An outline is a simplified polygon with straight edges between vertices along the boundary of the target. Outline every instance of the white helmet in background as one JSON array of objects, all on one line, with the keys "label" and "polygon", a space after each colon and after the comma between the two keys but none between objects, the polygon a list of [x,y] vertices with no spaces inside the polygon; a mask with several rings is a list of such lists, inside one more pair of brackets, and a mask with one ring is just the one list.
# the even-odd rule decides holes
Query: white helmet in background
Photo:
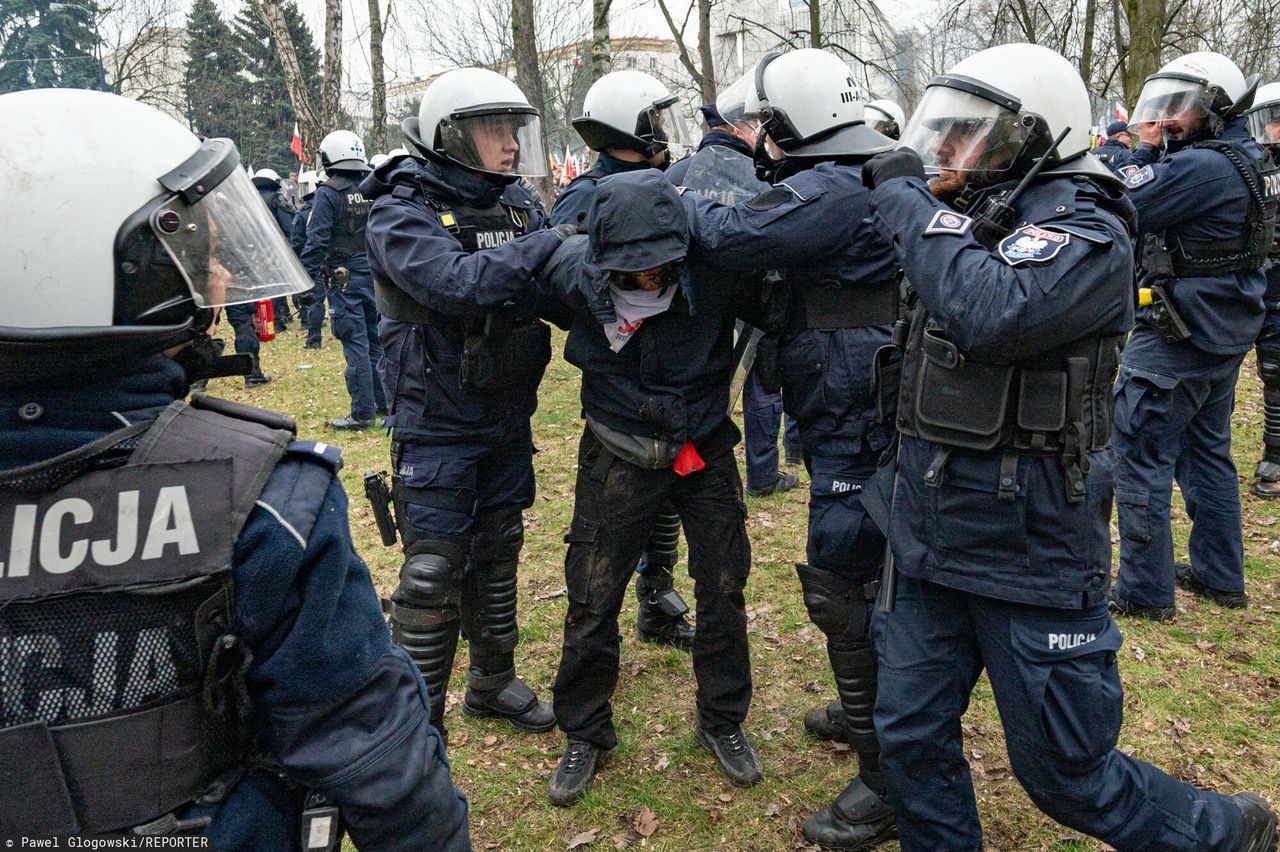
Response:
[{"label": "white helmet in background", "polygon": [[396,157],[409,155],[409,150],[403,147],[397,147],[390,150],[387,155],[389,159],[393,159]]},{"label": "white helmet in background", "polygon": [[298,184],[301,197],[305,198],[316,191],[321,181],[317,172],[313,170],[308,170],[301,173],[298,178]]},{"label": "white helmet in background", "polygon": [[892,139],[898,139],[906,125],[906,115],[902,107],[892,100],[884,99],[878,99],[868,102],[865,106],[864,119],[866,124],[878,132]]},{"label": "white helmet in background", "polygon": [[[205,334],[216,307],[304,292],[312,285],[243,167],[234,144],[228,139],[200,140],[179,122],[153,107],[112,94],[74,89],[27,90],[0,96],[0,120],[7,131],[0,138],[0,152],[11,164],[0,173],[0,232],[7,236],[0,244],[0,387],[36,383],[129,360],[189,342],[209,342]],[[86,195],[74,176],[94,173],[95,191]],[[109,164],[104,166],[101,139],[111,138],[115,146]]]},{"label": "white helmet in background", "polygon": [[1260,144],[1268,146],[1280,145],[1280,83],[1269,83],[1258,87],[1250,110],[1246,113],[1253,138]]},{"label": "white helmet in background", "polygon": [[621,70],[604,75],[592,85],[585,96],[582,115],[572,120],[572,125],[587,146],[597,151],[619,149],[637,152],[649,158],[657,157],[665,150],[676,160],[694,148],[689,126],[679,108],[678,97],[670,92],[666,85],[650,75],[636,70]]},{"label": "white helmet in background", "polygon": [[375,169],[377,168],[389,160],[389,154],[379,153],[370,157],[369,162],[370,169]]},{"label": "white helmet in background", "polygon": [[261,168],[253,176],[253,180],[256,185],[278,188],[281,182],[281,177],[275,170],[268,168]]},{"label": "white helmet in background", "polygon": [[894,142],[866,125],[861,95],[847,65],[834,54],[819,49],[807,48],[784,53],[772,53],[761,59],[755,70],[755,101],[747,109],[755,108],[760,118],[762,131],[789,157],[823,157],[849,155],[869,155],[893,149]]},{"label": "white helmet in background", "polygon": [[367,160],[363,142],[355,133],[345,130],[335,130],[324,137],[319,146],[320,163],[329,173],[340,169],[360,171],[367,170]]},{"label": "white helmet in background", "polygon": [[1222,54],[1210,51],[1200,51],[1183,56],[1168,63],[1146,80],[1130,119],[1130,127],[1135,128],[1140,124],[1166,121],[1189,115],[1196,117],[1227,119],[1241,114],[1251,106],[1260,78],[1255,74],[1246,79],[1234,62]]},{"label": "white helmet in background", "polygon": [[521,177],[539,177],[548,173],[548,158],[542,135],[541,116],[516,84],[502,75],[484,68],[464,68],[446,72],[430,84],[420,104],[418,116],[407,118],[402,122],[402,131],[407,139],[427,157],[450,161],[472,171],[493,175],[513,181]]},{"label": "white helmet in background", "polygon": [[996,46],[970,56],[930,82],[921,101],[904,130],[900,144],[918,152],[927,168],[978,173],[986,179],[1010,179],[1024,174],[1063,131],[1070,130],[1045,165],[1051,168],[1086,154],[1091,149],[1091,103],[1080,74],[1068,60],[1049,48],[1025,42]]}]

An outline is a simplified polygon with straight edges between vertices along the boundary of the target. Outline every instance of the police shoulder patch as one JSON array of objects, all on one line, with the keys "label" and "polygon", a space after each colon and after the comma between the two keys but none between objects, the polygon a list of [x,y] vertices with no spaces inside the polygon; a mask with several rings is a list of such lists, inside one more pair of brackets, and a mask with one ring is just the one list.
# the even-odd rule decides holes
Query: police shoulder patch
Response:
[{"label": "police shoulder patch", "polygon": [[1047,230],[1031,225],[1027,225],[1018,229],[1000,242],[997,250],[1000,257],[1012,266],[1032,262],[1048,262],[1058,255],[1070,241],[1070,235]]},{"label": "police shoulder patch", "polygon": [[949,210],[938,210],[933,216],[925,230],[924,235],[946,234],[957,235],[962,235],[968,232],[973,220],[969,217]]},{"label": "police shoulder patch", "polygon": [[1140,167],[1128,166],[1121,170],[1124,175],[1124,182],[1127,187],[1131,189],[1138,187],[1154,179],[1155,175],[1151,165]]},{"label": "police shoulder patch", "polygon": [[751,210],[763,212],[778,207],[794,198],[800,197],[791,188],[784,185],[778,185],[762,192],[746,202],[746,207]]}]

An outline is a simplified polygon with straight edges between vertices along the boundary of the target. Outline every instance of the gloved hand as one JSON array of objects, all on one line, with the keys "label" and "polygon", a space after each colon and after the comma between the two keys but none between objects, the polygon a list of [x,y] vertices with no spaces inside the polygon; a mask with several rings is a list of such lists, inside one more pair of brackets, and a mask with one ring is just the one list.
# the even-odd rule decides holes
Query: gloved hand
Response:
[{"label": "gloved hand", "polygon": [[862,166],[863,183],[866,188],[873,189],[895,178],[916,176],[924,180],[926,176],[921,158],[915,151],[909,148],[898,148],[894,150],[875,155]]},{"label": "gloved hand", "polygon": [[582,232],[580,226],[575,223],[564,223],[554,226],[550,229],[563,241]]}]

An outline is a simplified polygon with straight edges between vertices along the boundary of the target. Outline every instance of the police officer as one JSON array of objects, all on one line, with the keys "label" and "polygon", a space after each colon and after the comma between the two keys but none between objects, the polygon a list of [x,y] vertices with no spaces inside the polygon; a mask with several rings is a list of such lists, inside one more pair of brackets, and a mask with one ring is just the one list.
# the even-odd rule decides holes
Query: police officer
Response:
[{"label": "police officer", "polygon": [[894,140],[899,139],[902,131],[906,124],[906,115],[901,106],[892,100],[884,99],[875,99],[866,104],[864,114],[864,121],[869,127],[882,135]]},{"label": "police officer", "polygon": [[863,509],[860,494],[890,442],[889,427],[879,424],[871,391],[875,353],[888,344],[899,301],[898,268],[890,247],[870,224],[869,193],[863,186],[860,164],[873,154],[891,149],[894,142],[866,126],[863,105],[843,60],[822,50],[806,49],[766,56],[756,68],[754,91],[762,127],[755,153],[759,174],[773,182],[771,189],[735,207],[725,207],[686,191],[697,246],[722,269],[741,274],[753,269],[779,269],[771,332],[780,336],[780,371],[784,405],[798,423],[806,467],[811,475],[807,562],[796,565],[809,617],[826,635],[828,654],[837,685],[838,703],[811,713],[806,724],[822,736],[850,741],[859,757],[860,772],[832,804],[806,822],[803,835],[811,842],[838,848],[866,848],[894,835],[894,816],[889,805],[872,716],[876,693],[876,657],[868,632],[871,602],[886,544]]},{"label": "police officer", "polygon": [[538,114],[515,84],[491,70],[471,68],[445,72],[428,87],[417,116],[405,119],[401,126],[418,153],[393,159],[365,180],[361,189],[373,203],[367,234],[385,345],[384,380],[393,397],[392,491],[405,557],[391,605],[392,636],[408,650],[426,679],[436,726],[440,727],[460,629],[470,644],[468,687],[461,707],[464,715],[507,718],[521,731],[547,731],[556,725],[552,709],[514,674],[517,639],[517,568],[524,535],[522,512],[536,497],[530,419],[537,405],[536,390],[551,355],[549,328],[538,319],[533,276],[575,225],[549,231],[539,203],[517,181],[543,175],[547,167]]},{"label": "police officer", "polygon": [[[598,181],[607,175],[653,168],[665,169],[675,156],[682,156],[689,148],[689,135],[675,95],[659,80],[636,70],[607,73],[591,86],[584,99],[583,114],[571,122],[589,148],[600,153],[593,167],[569,184],[557,198],[549,215],[552,225],[584,223]],[[637,621],[636,634],[640,641],[670,645],[691,651],[695,632],[685,617],[689,607],[674,588],[673,569],[677,560],[680,530],[678,517],[673,509],[658,514],[649,546],[636,568]]]},{"label": "police officer", "polygon": [[[313,197],[318,187],[319,181],[317,172],[313,170],[306,170],[298,177],[298,186],[301,203],[297,212],[294,216],[290,232],[290,245],[300,260],[306,246],[307,225],[313,205]],[[309,349],[320,349],[322,345],[322,332],[325,313],[325,293],[323,288],[317,285],[312,288],[311,292],[299,297],[303,321],[307,331],[304,348]]]},{"label": "police officer", "polygon": [[[1141,138],[1126,169],[1126,184],[1138,213],[1140,240],[1138,261],[1140,296],[1152,303],[1141,309],[1124,357],[1116,389],[1115,430],[1109,452],[1115,466],[1115,490],[1120,529],[1120,565],[1112,600],[1116,612],[1162,620],[1174,618],[1174,582],[1225,607],[1246,607],[1240,503],[1236,469],[1230,454],[1231,416],[1240,363],[1257,338],[1264,317],[1265,265],[1274,238],[1275,180],[1270,158],[1251,137],[1243,113],[1252,103],[1258,78],[1246,80],[1234,63],[1220,54],[1202,51],[1173,61],[1147,80],[1132,117]],[[1189,543],[1190,565],[1175,565],[1170,518],[1172,483],[1177,478],[1192,525]]]},{"label": "police officer", "polygon": [[1090,153],[1113,172],[1119,174],[1121,169],[1128,164],[1131,158],[1132,135],[1129,130],[1128,122],[1121,120],[1115,120],[1106,126],[1106,140]]},{"label": "police officer", "polygon": [[[1130,208],[1119,181],[1088,153],[1090,104],[1083,82],[1070,62],[1043,46],[1010,43],[973,54],[930,83],[896,150],[865,165],[876,225],[890,241],[918,300],[905,339],[897,420],[901,439],[896,476],[876,476],[896,570],[896,609],[876,613],[874,629],[881,664],[876,723],[903,850],[978,850],[983,841],[961,737],[961,717],[981,670],[988,671],[1014,773],[1036,806],[1056,820],[1121,850],[1272,850],[1276,815],[1252,793],[1226,797],[1191,787],[1115,749],[1124,706],[1116,659],[1122,639],[1106,608],[1109,540],[1085,480],[1089,456],[1106,442],[1118,348],[1132,322]],[[1020,196],[1004,195],[1037,164],[1044,168]],[[925,168],[941,170],[934,182],[926,183]]]},{"label": "police officer", "polygon": [[362,140],[351,131],[335,130],[321,140],[319,159],[329,179],[317,188],[307,226],[307,240],[302,257],[304,266],[328,299],[332,333],[341,342],[346,366],[344,375],[351,402],[350,415],[331,421],[332,429],[359,430],[373,427],[376,416],[387,413],[385,393],[377,371],[383,353],[378,333],[378,312],[375,302],[372,277],[365,247],[365,232],[371,202],[360,193],[357,186],[368,172]]},{"label": "police officer", "polygon": [[[1277,244],[1273,241],[1272,251],[1265,269],[1267,287],[1264,299],[1266,311],[1264,322],[1256,341],[1258,374],[1263,384],[1264,416],[1263,453],[1255,472],[1254,494],[1266,498],[1280,497],[1280,255]],[[1247,117],[1253,139],[1271,154],[1274,160],[1280,153],[1280,83],[1269,83],[1259,88]]]},{"label": "police officer", "polygon": [[[282,179],[275,170],[268,168],[258,169],[253,178],[253,183],[262,199],[286,236],[291,236],[294,208],[282,188]],[[285,331],[293,319],[287,299],[277,298],[273,300],[274,323],[277,331]]]},{"label": "police officer", "polygon": [[[0,178],[0,228],[9,237],[0,248],[0,532],[8,555],[0,583],[1,748],[5,766],[0,792],[0,832],[8,835],[85,834],[205,835],[218,850],[338,849],[339,819],[359,849],[469,849],[465,800],[452,785],[440,739],[430,726],[422,681],[403,651],[391,645],[368,570],[352,547],[337,449],[295,438],[292,418],[201,396],[182,402],[192,379],[246,368],[248,358],[216,355],[206,332],[219,305],[297,293],[310,285],[225,139],[200,140],[157,109],[113,95],[60,88],[0,96],[0,118],[7,128],[0,150],[14,163]],[[98,190],[89,204],[70,177],[92,169]],[[121,143],[104,169],[100,139]],[[21,545],[39,539],[53,549]]]},{"label": "police officer", "polygon": [[569,741],[549,784],[549,800],[558,807],[571,804],[589,790],[599,765],[617,743],[610,702],[619,674],[618,616],[630,576],[658,513],[673,504],[689,541],[689,573],[694,578],[698,628],[693,647],[693,666],[698,685],[696,739],[735,785],[747,787],[762,779],[761,759],[740,728],[749,708],[752,688],[743,593],[751,560],[734,449],[739,435],[728,414],[735,314],[753,305],[730,278],[718,276],[702,259],[683,267],[689,241],[686,215],[674,188],[658,171],[647,170],[602,178],[587,217],[588,236],[567,241],[543,272],[550,288],[575,311],[564,356],[583,371],[581,398],[586,424],[580,444],[574,508],[565,567],[569,602],[562,656],[554,687],[556,718]]}]

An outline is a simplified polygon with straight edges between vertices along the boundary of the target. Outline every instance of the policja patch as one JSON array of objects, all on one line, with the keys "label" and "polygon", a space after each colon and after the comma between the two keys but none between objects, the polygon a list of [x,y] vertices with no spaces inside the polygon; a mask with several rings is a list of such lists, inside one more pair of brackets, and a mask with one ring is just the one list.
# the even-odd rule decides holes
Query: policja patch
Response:
[{"label": "policja patch", "polygon": [[973,221],[970,217],[948,210],[939,210],[935,214],[924,231],[924,235],[945,234],[962,235],[967,232]]},{"label": "policja patch", "polygon": [[1125,174],[1124,179],[1125,186],[1130,189],[1138,187],[1154,179],[1155,175],[1152,166],[1148,165]]},{"label": "policja patch", "polygon": [[1070,235],[1045,230],[1028,224],[1002,240],[998,247],[998,254],[1012,266],[1029,262],[1049,262],[1070,242]]}]

